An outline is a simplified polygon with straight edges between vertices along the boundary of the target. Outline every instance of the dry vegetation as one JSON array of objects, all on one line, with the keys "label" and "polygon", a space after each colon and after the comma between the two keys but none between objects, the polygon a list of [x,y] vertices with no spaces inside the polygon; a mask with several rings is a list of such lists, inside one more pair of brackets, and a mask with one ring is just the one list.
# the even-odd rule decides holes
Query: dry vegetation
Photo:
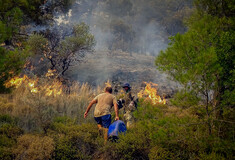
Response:
[{"label": "dry vegetation", "polygon": [[[83,113],[87,106],[90,100],[97,94],[103,91],[101,87],[97,87],[94,91],[88,84],[83,84],[73,83],[69,90],[70,94],[63,92],[59,95],[53,94],[49,96],[46,92],[46,88],[41,90],[36,93],[31,92],[27,84],[23,84],[12,92],[11,94],[6,95],[2,95],[2,98],[0,98],[0,110],[1,114],[7,114],[20,119],[19,126],[23,128],[28,131],[34,131],[32,130],[42,129],[48,125],[54,117],[59,116],[67,116],[73,118],[76,122],[80,123],[84,123],[83,117]],[[86,121],[92,122],[92,113]]]},{"label": "dry vegetation", "polygon": [[121,135],[117,143],[110,142],[105,146],[103,146],[103,138],[98,136],[97,128],[94,122],[92,113],[90,113],[88,119],[83,118],[84,111],[89,101],[97,94],[103,91],[104,86],[93,89],[87,84],[80,84],[74,83],[70,88],[69,95],[64,88],[60,95],[54,94],[50,95],[46,95],[45,90],[41,89],[36,93],[31,92],[27,85],[23,84],[8,95],[1,95],[0,102],[0,159],[29,159],[33,160],[56,159],[153,159],[233,159],[234,144],[230,140],[233,135],[230,131],[225,135],[218,136],[226,127],[219,130],[215,124],[213,130],[213,135],[208,135],[207,126],[203,118],[203,113],[194,106],[185,108],[160,104],[152,104],[150,99],[146,98],[141,98],[138,105],[138,110],[133,113],[136,120],[135,126],[129,130],[125,135]]}]

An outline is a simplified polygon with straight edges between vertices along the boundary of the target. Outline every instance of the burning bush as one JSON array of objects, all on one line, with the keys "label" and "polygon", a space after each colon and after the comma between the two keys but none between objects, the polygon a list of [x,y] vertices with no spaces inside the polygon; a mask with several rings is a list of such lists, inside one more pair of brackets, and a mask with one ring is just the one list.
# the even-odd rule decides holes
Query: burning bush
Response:
[{"label": "burning bush", "polygon": [[157,89],[154,87],[158,86],[157,84],[153,83],[149,82],[151,83],[144,82],[146,85],[144,90],[142,90],[138,93],[138,97],[140,98],[144,97],[148,97],[149,100],[154,104],[166,104],[166,102],[165,98],[161,98],[157,93]]}]

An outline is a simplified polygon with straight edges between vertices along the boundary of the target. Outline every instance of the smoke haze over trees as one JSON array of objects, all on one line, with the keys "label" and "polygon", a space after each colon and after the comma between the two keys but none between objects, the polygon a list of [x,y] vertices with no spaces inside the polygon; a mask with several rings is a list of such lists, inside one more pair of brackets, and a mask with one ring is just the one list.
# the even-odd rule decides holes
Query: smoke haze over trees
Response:
[{"label": "smoke haze over trees", "polygon": [[54,15],[57,24],[64,25],[71,23],[77,23],[84,22],[89,25],[94,35],[97,42],[96,49],[101,50],[116,50],[121,49],[122,51],[156,54],[167,45],[169,36],[174,35],[179,32],[183,33],[186,29],[183,24],[183,18],[187,17],[191,12],[192,4],[192,0],[182,0],[178,1],[170,0],[168,1],[144,0],[104,0],[100,1],[96,0],[92,1],[84,0],[71,1],[71,6],[66,8],[67,10],[55,7],[53,14],[50,9],[55,2],[48,0],[46,4],[42,7],[45,13],[45,14],[49,13]]},{"label": "smoke haze over trees", "polygon": [[[183,24],[183,18],[190,15],[192,6],[192,0],[182,0],[178,1],[170,0],[166,1],[156,0],[107,0],[100,1],[96,0],[91,1],[87,0],[60,0],[56,1],[52,0],[42,1],[23,1],[17,4],[13,1],[2,1],[3,11],[9,12],[9,14],[2,14],[0,29],[3,33],[1,38],[3,43],[17,47],[20,43],[21,49],[25,48],[22,42],[26,42],[30,34],[39,34],[44,36],[45,39],[53,34],[52,38],[55,43],[59,36],[62,41],[65,37],[71,36],[72,26],[85,22],[89,27],[96,41],[95,50],[108,52],[112,54],[115,51],[121,51],[128,52],[131,56],[133,52],[142,54],[157,55],[160,50],[165,49],[168,43],[168,37],[174,35],[179,32],[183,33],[186,29]],[[95,65],[82,77],[78,74],[82,72],[79,67],[72,69],[79,72],[72,75],[68,71],[66,77],[72,77],[73,80],[78,80],[93,81],[88,77],[91,77],[90,71],[95,70],[95,72],[100,74],[96,76],[92,76],[94,79],[98,79],[97,84],[101,83],[119,74],[120,76],[120,72],[113,71],[100,72]],[[31,63],[34,67],[33,74],[40,75],[44,74],[48,68],[55,69],[53,60],[59,52],[55,52],[54,57],[44,61],[40,61],[41,57],[37,54],[31,57]],[[103,68],[108,65],[107,61],[116,62],[111,58],[107,59],[105,53],[102,62]],[[16,9],[19,14],[9,21],[5,21],[15,12],[10,10],[6,11],[10,8]],[[60,68],[65,68],[68,70],[68,63],[62,60]],[[119,68],[124,75],[128,75],[129,70],[124,72]],[[128,81],[128,78],[118,78],[122,81]],[[132,75],[141,75],[137,72]],[[41,41],[34,40],[39,44]],[[32,6],[30,10],[26,7]],[[65,74],[61,69],[60,73]],[[63,67],[64,62],[67,67]],[[36,47],[38,51],[41,49]],[[7,76],[3,79],[8,79]],[[94,55],[94,60],[96,55]]]}]

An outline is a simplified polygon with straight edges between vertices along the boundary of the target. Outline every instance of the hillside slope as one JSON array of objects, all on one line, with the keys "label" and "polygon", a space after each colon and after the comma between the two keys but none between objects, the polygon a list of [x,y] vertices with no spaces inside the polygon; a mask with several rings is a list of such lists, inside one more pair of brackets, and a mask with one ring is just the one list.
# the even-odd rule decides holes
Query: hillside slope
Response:
[{"label": "hillside slope", "polygon": [[93,86],[101,84],[109,80],[113,83],[115,87],[120,88],[121,84],[128,82],[132,85],[134,90],[140,90],[140,88],[144,86],[143,82],[152,82],[158,84],[159,94],[163,94],[172,95],[179,86],[172,81],[168,80],[166,76],[158,71],[157,70],[154,64],[155,56],[134,53],[130,54],[125,52],[117,51],[111,53],[104,51],[100,51],[87,56],[86,62],[81,64],[77,66],[72,67],[68,72],[68,76],[74,80],[77,80],[83,83],[87,82]]}]

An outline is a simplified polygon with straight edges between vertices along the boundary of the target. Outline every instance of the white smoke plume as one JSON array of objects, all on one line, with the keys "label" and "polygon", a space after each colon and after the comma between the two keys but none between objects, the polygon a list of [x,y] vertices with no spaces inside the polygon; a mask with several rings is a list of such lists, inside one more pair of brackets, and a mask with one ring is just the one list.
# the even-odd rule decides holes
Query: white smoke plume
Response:
[{"label": "white smoke plume", "polygon": [[[70,69],[68,73],[68,77],[81,82],[88,82],[94,85],[100,84],[109,79],[115,79],[116,81],[125,82],[130,81],[139,82],[141,80],[141,75],[146,76],[144,72],[151,70],[150,74],[160,74],[151,69],[155,69],[154,62],[154,57],[158,54],[160,50],[163,50],[167,47],[169,34],[163,25],[159,21],[162,15],[151,15],[157,13],[154,8],[150,8],[153,0],[91,0],[77,0],[70,8],[67,13],[63,13],[56,11],[54,13],[54,17],[55,26],[63,26],[77,24],[84,22],[91,27],[90,29],[96,40],[95,53],[87,57],[87,63],[79,65]],[[154,56],[151,58],[147,58],[153,61],[142,63],[140,59],[144,59],[143,57],[139,57],[138,54],[142,56],[143,55]],[[120,58],[122,55],[122,51],[127,52],[124,57]],[[152,78],[150,78],[146,81],[159,81]],[[41,28],[39,30],[44,27],[34,27],[36,29]],[[134,64],[132,68],[130,63]],[[146,68],[146,70],[142,70],[141,68]],[[160,76],[154,75],[155,78]],[[130,78],[130,76],[134,76],[134,78]],[[145,65],[148,65],[147,69]]]}]

